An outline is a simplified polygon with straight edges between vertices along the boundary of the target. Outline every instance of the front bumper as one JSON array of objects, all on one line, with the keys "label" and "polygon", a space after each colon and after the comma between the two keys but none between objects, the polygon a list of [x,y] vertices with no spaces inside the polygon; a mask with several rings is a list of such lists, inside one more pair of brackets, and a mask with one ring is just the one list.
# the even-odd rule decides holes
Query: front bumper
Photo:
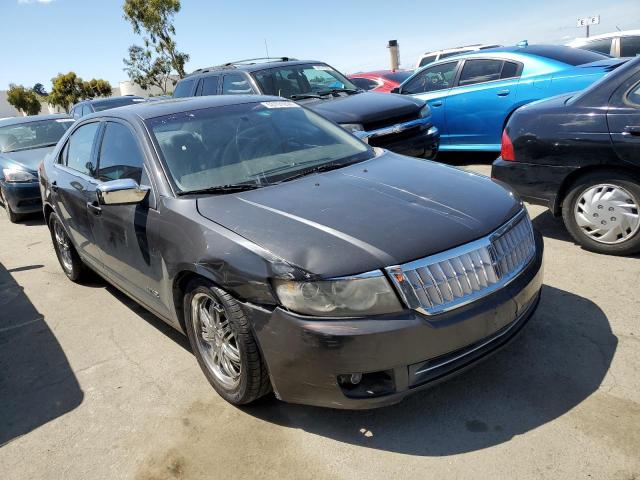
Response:
[{"label": "front bumper", "polygon": [[431,123],[428,117],[375,130],[362,132],[359,136],[368,142],[371,146],[384,148],[400,154],[431,159],[435,157],[439,148],[440,135],[438,129]]},{"label": "front bumper", "polygon": [[[424,316],[413,310],[407,310],[399,314],[360,319],[324,319],[301,316],[278,308],[271,313],[255,307],[245,306],[267,365],[275,393],[283,401],[335,408],[354,409],[373,408],[397,403],[409,394],[429,386],[469,367],[502,347],[521,330],[536,309],[539,300],[543,273],[543,246],[541,236],[536,232],[536,255],[522,273],[503,288],[484,298],[454,310],[431,317]],[[389,389],[354,398],[338,383],[338,378],[355,373],[377,375],[377,372],[385,372]]]},{"label": "front bumper", "polygon": [[564,182],[571,173],[575,171],[577,167],[525,163],[513,161],[508,161],[498,158],[492,165],[491,177],[505,183],[515,190],[522,199],[530,203],[544,206],[550,209],[555,216],[560,212],[560,199],[558,195]]},{"label": "front bumper", "polygon": [[22,183],[18,182],[6,182],[2,181],[0,185],[2,189],[4,199],[9,205],[11,209],[14,213],[21,214],[35,213],[41,211],[42,205],[39,186],[38,182],[26,182]]}]

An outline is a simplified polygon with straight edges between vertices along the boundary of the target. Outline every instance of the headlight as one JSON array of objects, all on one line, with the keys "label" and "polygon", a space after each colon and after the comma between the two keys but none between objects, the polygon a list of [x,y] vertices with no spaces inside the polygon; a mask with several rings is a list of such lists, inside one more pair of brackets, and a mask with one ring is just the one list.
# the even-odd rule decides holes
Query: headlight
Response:
[{"label": "headlight", "polygon": [[24,170],[17,169],[13,168],[9,168],[7,169],[3,169],[4,178],[6,182],[28,182],[37,181],[37,178],[32,174]]},{"label": "headlight", "polygon": [[425,118],[430,116],[431,114],[431,110],[428,104],[425,104],[425,106],[421,108],[420,112],[419,113],[420,118]]},{"label": "headlight", "polygon": [[276,279],[274,283],[276,292],[283,306],[292,311],[303,314],[321,316],[351,316],[376,315],[401,311],[402,307],[392,287],[385,277],[381,274],[376,276],[367,276],[312,282],[301,282]]}]

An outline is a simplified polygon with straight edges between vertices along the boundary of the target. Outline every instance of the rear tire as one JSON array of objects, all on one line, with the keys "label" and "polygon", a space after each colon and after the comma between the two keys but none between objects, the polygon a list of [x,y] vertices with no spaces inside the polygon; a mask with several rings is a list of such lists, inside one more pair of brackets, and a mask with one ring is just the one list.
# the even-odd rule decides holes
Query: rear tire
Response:
[{"label": "rear tire", "polygon": [[599,253],[614,255],[630,255],[640,252],[640,180],[626,173],[612,171],[592,173],[579,178],[570,188],[563,202],[562,215],[565,226],[576,242],[588,250]]},{"label": "rear tire", "polygon": [[51,213],[49,217],[49,228],[57,258],[66,276],[72,281],[78,283],[84,279],[87,273],[87,267],[81,259],[62,225],[58,217],[55,213]]},{"label": "rear tire", "polygon": [[11,223],[16,223],[22,219],[22,215],[15,213],[11,208],[9,204],[6,199],[4,191],[0,190],[0,200],[2,201],[4,209],[8,218]]},{"label": "rear tire", "polygon": [[228,402],[235,405],[241,405],[253,402],[271,391],[271,386],[266,366],[250,328],[248,320],[239,304],[232,296],[203,279],[193,279],[187,286],[183,304],[186,330],[194,354],[203,372],[217,393]]}]

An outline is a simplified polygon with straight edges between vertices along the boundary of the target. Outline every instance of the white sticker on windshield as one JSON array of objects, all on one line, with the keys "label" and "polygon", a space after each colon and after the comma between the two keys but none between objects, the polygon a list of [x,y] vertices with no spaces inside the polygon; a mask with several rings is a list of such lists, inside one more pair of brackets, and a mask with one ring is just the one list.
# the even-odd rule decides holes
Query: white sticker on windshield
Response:
[{"label": "white sticker on windshield", "polygon": [[315,65],[314,64],[313,69],[327,71],[331,71],[332,69],[331,67],[324,65]]},{"label": "white sticker on windshield", "polygon": [[59,123],[72,123],[76,120],[72,119],[56,119],[55,121]]},{"label": "white sticker on windshield", "polygon": [[271,101],[267,102],[261,102],[261,103],[264,107],[272,109],[273,108],[301,108],[299,105],[293,102],[287,101]]}]

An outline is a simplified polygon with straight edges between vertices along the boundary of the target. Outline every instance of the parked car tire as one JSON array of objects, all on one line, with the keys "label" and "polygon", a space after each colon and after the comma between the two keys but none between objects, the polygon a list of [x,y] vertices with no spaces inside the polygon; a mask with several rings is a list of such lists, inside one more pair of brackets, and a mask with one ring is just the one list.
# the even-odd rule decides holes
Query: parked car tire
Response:
[{"label": "parked car tire", "polygon": [[192,349],[206,377],[221,397],[235,405],[247,404],[256,400],[271,391],[271,385],[266,367],[250,328],[248,320],[239,304],[232,296],[203,279],[194,279],[188,284],[184,298],[184,316],[187,333]]},{"label": "parked car tire", "polygon": [[83,261],[80,258],[77,252],[58,217],[55,213],[51,213],[49,219],[49,227],[55,251],[60,264],[66,276],[75,283],[79,282],[86,276],[87,268]]},{"label": "parked car tire", "polygon": [[4,192],[0,189],[0,200],[2,203],[5,211],[8,218],[11,223],[17,223],[22,217],[22,216],[12,211],[12,210],[8,202],[6,201]]},{"label": "parked car tire", "polygon": [[563,202],[562,215],[567,229],[574,239],[587,250],[614,255],[630,255],[640,251],[640,180],[626,173],[611,171],[592,173],[579,178],[570,188]]}]

